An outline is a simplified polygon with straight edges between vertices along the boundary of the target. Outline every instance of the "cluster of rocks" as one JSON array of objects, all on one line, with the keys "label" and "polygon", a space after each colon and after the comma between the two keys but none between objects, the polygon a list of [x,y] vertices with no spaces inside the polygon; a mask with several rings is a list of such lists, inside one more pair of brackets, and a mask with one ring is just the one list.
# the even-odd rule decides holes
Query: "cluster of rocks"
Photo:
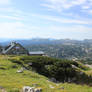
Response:
[{"label": "cluster of rocks", "polygon": [[22,92],[42,92],[42,88],[29,87],[30,86],[24,86],[22,90]]}]

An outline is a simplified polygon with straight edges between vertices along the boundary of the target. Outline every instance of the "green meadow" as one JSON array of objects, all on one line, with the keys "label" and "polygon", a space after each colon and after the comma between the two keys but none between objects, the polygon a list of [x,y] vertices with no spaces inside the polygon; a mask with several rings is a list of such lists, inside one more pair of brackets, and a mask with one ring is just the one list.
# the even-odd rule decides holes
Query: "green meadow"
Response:
[{"label": "green meadow", "polygon": [[[41,92],[92,92],[92,87],[90,86],[85,85],[87,84],[82,84],[78,85],[80,84],[68,83],[55,83],[48,81],[48,78],[35,72],[27,70],[24,70],[23,73],[17,73],[18,70],[21,69],[21,65],[16,63],[11,62],[10,59],[11,58],[12,58],[11,56],[7,56],[1,55],[0,58],[0,87],[2,87],[8,92],[21,92],[21,90],[23,87],[24,86],[29,86],[33,87],[33,86],[38,88],[42,88],[43,91]],[[87,71],[85,71],[87,75],[88,74],[91,75],[92,71],[91,69]],[[20,57],[16,57],[17,59]],[[64,87],[64,89],[61,88]],[[2,92],[1,89],[0,92]]]}]

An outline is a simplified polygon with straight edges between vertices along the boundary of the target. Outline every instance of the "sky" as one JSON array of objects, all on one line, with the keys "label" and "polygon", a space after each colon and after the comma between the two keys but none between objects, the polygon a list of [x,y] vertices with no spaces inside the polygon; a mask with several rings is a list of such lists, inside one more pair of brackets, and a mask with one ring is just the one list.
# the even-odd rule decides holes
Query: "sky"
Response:
[{"label": "sky", "polygon": [[92,0],[0,0],[0,38],[9,38],[14,39],[12,38],[21,39],[40,38],[45,38],[62,39],[75,39],[79,40],[88,39],[92,39]]}]

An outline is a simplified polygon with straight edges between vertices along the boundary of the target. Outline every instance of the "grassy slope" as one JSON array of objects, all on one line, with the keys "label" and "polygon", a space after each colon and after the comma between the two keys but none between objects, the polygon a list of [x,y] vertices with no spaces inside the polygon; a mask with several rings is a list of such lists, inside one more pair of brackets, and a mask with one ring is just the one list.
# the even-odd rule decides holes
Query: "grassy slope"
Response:
[{"label": "grassy slope", "polygon": [[[22,73],[16,73],[17,70],[21,68],[22,67],[16,64],[9,61],[7,56],[0,56],[0,69],[1,67],[0,72],[0,86],[4,87],[6,90],[17,88],[21,89],[23,86],[31,86],[35,83],[36,84],[38,84],[37,87],[41,87],[43,90],[43,92],[92,92],[92,87],[89,87],[85,85],[84,86],[73,84],[63,83],[65,84],[60,83],[62,84],[57,84],[50,82],[49,82],[47,78],[36,73],[29,71],[27,71],[27,70]],[[53,89],[49,87],[51,85],[56,88],[53,88]],[[62,87],[66,88],[63,90],[59,89]],[[18,67],[16,68],[12,68],[12,66],[16,66],[15,65]],[[14,92],[13,90],[12,92]],[[2,69],[3,68],[5,69]]]}]

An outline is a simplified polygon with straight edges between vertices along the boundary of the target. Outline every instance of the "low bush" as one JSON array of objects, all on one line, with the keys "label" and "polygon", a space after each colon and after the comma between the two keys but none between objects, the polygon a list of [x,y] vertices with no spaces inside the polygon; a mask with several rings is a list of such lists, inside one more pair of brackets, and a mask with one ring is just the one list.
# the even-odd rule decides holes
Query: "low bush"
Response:
[{"label": "low bush", "polygon": [[[23,56],[19,59],[21,60],[23,64],[27,65],[28,63],[32,63],[32,65],[28,67],[30,67],[35,68],[36,72],[37,72],[46,76],[50,78],[53,77],[60,81],[64,81],[62,82],[67,81],[68,81],[68,78],[74,78],[76,76],[77,79],[77,75],[80,76],[77,74],[80,74],[80,70],[86,69],[86,67],[85,67],[81,64],[80,63],[69,60],[61,59],[52,58],[48,57],[38,56]],[[72,65],[73,65],[79,69],[77,69],[73,68]]]},{"label": "low bush", "polygon": [[[78,83],[80,82],[80,78],[82,80],[83,78],[82,79],[83,75],[87,80],[88,76],[82,71],[87,70],[87,66],[86,68],[82,63],[71,61],[72,60],[58,59],[49,57],[37,56],[22,56],[18,59],[20,60],[16,60],[12,59],[12,62],[19,64],[20,64],[25,67],[26,67],[26,69],[34,70],[40,74],[44,75],[50,78],[54,78],[59,81],[64,82],[68,82],[70,78],[72,82],[76,82],[75,81]],[[82,81],[83,82],[88,82],[86,81]],[[73,79],[75,80],[72,80]]]}]

